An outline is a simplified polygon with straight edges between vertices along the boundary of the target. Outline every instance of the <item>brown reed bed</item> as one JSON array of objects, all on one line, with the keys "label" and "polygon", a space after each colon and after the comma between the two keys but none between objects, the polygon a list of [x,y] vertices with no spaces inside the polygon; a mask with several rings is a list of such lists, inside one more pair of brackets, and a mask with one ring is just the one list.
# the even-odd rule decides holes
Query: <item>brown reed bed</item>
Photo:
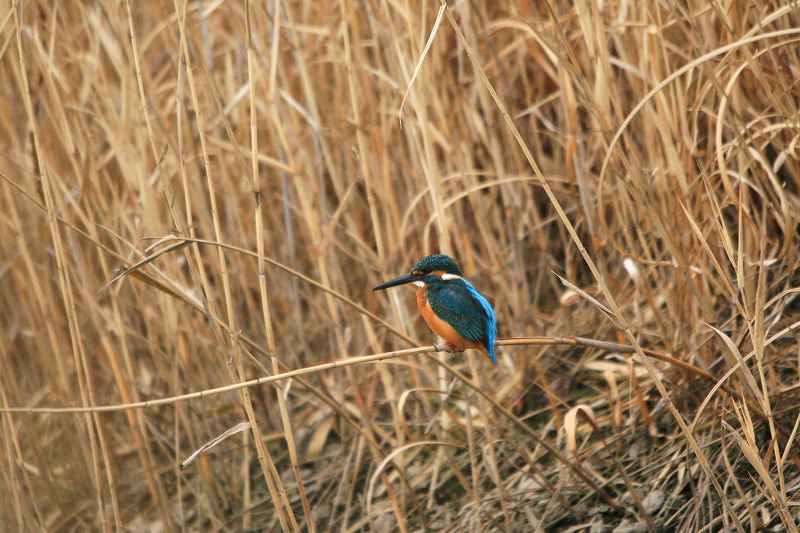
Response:
[{"label": "brown reed bed", "polygon": [[[793,2],[465,1],[202,1],[6,2],[0,8],[0,147],[0,498],[0,529],[10,531],[781,531],[797,531],[800,293],[798,165],[800,16]],[[502,343],[496,368],[472,352],[454,358],[438,355],[407,291],[373,294],[371,287],[435,250],[452,254],[498,311]]]}]

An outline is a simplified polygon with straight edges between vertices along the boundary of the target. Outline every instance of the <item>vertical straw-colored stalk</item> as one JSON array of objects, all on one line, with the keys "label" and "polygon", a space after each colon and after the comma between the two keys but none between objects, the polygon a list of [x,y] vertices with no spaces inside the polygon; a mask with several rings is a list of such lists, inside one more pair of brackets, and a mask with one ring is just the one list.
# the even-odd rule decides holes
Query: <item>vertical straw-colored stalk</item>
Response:
[{"label": "vertical straw-colored stalk", "polygon": [[[37,126],[37,118],[33,108],[22,39],[22,23],[20,19],[22,6],[17,6],[14,10],[14,18],[20,89],[33,143],[34,156],[48,215],[48,223],[55,252],[61,298],[61,302],[67,314],[71,347],[83,405],[95,405],[94,389],[90,370],[84,350],[68,268],[67,260],[56,216],[56,209],[49,172],[44,157]],[[101,460],[105,472],[115,527],[119,530],[122,526],[109,453],[98,414],[86,414],[83,418],[90,450],[91,462],[98,514],[101,525],[105,531],[111,531],[111,525],[108,521],[103,501],[101,483]],[[100,448],[98,457],[98,443]]]},{"label": "vertical straw-colored stalk", "polygon": [[[31,477],[22,448],[17,428],[13,418],[10,413],[5,413],[2,418],[3,440],[5,447],[8,468],[7,474],[12,485],[10,489],[12,493],[13,505],[17,528],[18,531],[33,530],[46,530],[45,519],[40,509],[40,505],[32,490]],[[0,374],[7,376],[11,375],[7,363],[9,355],[4,342],[0,342]],[[5,386],[0,386],[0,399],[3,407],[10,406]],[[25,516],[27,512],[23,508],[23,499],[31,504],[33,516],[29,518]]]},{"label": "vertical straw-colored stalk", "polygon": [[[124,401],[138,401],[139,395],[136,388],[129,385],[136,382],[136,374],[131,361],[131,357],[117,295],[113,293],[110,298],[112,310],[112,327],[116,332],[121,350],[116,349],[107,335],[101,333],[100,340],[113,371],[119,393]],[[157,470],[147,439],[148,434],[143,413],[126,413],[131,434],[151,497],[156,503],[159,509],[163,523],[170,529],[174,529],[171,511],[169,511],[163,486],[159,478],[156,474]],[[158,162],[158,155],[155,147],[138,56],[138,50],[130,3],[126,0],[129,30],[136,75],[139,85],[139,93],[147,128],[147,134],[153,154],[154,163]],[[101,270],[106,278],[111,278],[111,272],[104,253],[100,251],[98,258]],[[149,201],[142,204],[143,212],[152,214],[151,218],[156,217]],[[97,223],[87,225],[93,237],[97,239]],[[119,359],[121,354],[125,372],[123,375]],[[94,218],[95,212],[87,212],[87,218]],[[150,194],[145,190],[144,195]]]},{"label": "vertical straw-colored stalk", "polygon": [[[350,24],[344,24],[341,34],[343,40],[345,65],[350,106],[354,122],[359,166],[365,187],[372,232],[377,253],[378,264],[384,264],[385,255],[382,224],[378,215],[378,203],[375,190],[376,184],[370,169],[371,152],[368,148],[360,109],[364,98],[360,90],[359,77],[355,75],[351,45]],[[379,363],[377,369],[391,409],[396,440],[395,447],[405,445],[405,434],[402,421],[397,409],[398,400],[397,391],[391,372],[386,365]],[[339,6],[343,21],[353,20],[359,15],[349,10],[347,0],[340,0]],[[404,454],[399,454],[394,461],[401,473],[405,468]],[[367,325],[367,336],[372,341],[376,341],[371,326]],[[374,349],[380,349],[376,342],[370,342]],[[400,506],[405,509],[405,497]],[[353,32],[358,27],[354,24]]]},{"label": "vertical straw-colored stalk", "polygon": [[[188,155],[184,148],[185,90],[186,83],[185,78],[189,68],[186,59],[181,52],[178,56],[178,65],[176,79],[175,103],[177,146],[176,160],[177,172],[180,178],[184,201],[185,229],[192,238],[196,238],[196,228],[194,220],[192,197],[192,190],[190,186],[185,161]],[[208,313],[216,315],[214,302],[211,298],[212,292],[201,251],[199,245],[194,244],[191,249],[193,253],[194,263],[187,258],[187,263],[200,285]],[[216,485],[216,478],[210,475],[207,468],[207,462],[201,460],[200,465],[201,475],[205,482],[208,489],[209,496],[206,501],[215,512],[219,512],[218,498],[213,496],[226,493]],[[182,7],[178,5],[178,0],[173,0],[174,8],[177,15],[177,23],[179,27],[185,26],[186,2],[183,2]],[[185,39],[184,32],[179,30],[180,44]],[[179,221],[175,220],[180,232],[181,228]],[[268,482],[268,487],[272,487],[270,478]],[[180,417],[180,412],[175,414]]]},{"label": "vertical straw-colored stalk", "polygon": [[[273,330],[270,303],[267,286],[266,264],[264,260],[266,236],[264,230],[262,207],[264,199],[262,195],[258,169],[258,141],[256,95],[257,80],[253,44],[253,23],[250,0],[245,0],[247,64],[249,91],[251,176],[255,203],[255,211],[254,215],[258,258],[258,271],[259,293],[267,349],[271,355],[272,371],[276,374],[280,372],[275,335]],[[293,428],[286,401],[280,387],[276,387],[275,392],[280,412],[284,436],[289,453],[292,470],[298,489],[309,531],[314,532],[316,528],[300,470]],[[273,15],[273,25],[271,63],[277,62],[280,30],[280,0],[276,0]],[[274,102],[275,86],[275,76],[270,75],[267,98],[269,102]]]},{"label": "vertical straw-colored stalk", "polygon": [[[279,518],[284,531],[291,525],[292,530],[299,530],[284,484],[275,466],[274,461],[264,442],[254,410],[249,391],[243,389],[240,393],[240,400],[249,422],[263,475],[271,494]],[[181,37],[181,53],[186,65],[187,80],[194,109],[205,177],[208,190],[214,235],[218,242],[222,242],[222,234],[212,173],[206,139],[204,112],[201,108],[191,64],[191,57],[185,31],[186,0],[184,0],[181,11],[183,16],[179,25]],[[235,337],[237,331],[227,264],[223,249],[218,246],[217,256],[222,280],[229,334],[219,333],[227,338],[227,348],[233,351],[233,366],[228,366],[231,379],[245,380],[245,374],[242,362],[241,349]]]},{"label": "vertical straw-colored stalk", "polygon": [[[295,190],[310,239],[317,251],[313,261],[319,273],[321,283],[325,286],[332,286],[330,271],[326,255],[318,248],[322,243],[321,219],[322,215],[314,204],[313,191],[296,179]],[[319,127],[319,111],[317,101],[302,49],[297,40],[297,27],[294,22],[290,4],[285,4],[284,10],[287,21],[287,34],[294,53],[295,60],[306,102],[308,113],[314,123],[315,127]],[[347,344],[344,335],[344,328],[338,327],[341,322],[341,314],[336,301],[332,295],[326,292],[324,298],[329,322],[337,325],[332,331],[339,353],[347,353]],[[379,465],[383,458],[376,442],[375,432],[377,428],[366,409],[362,408],[359,414],[367,438],[374,463]],[[406,520],[400,506],[395,489],[389,481],[388,475],[384,472],[382,476],[394,516],[401,531],[406,532]],[[273,106],[273,127],[283,149],[287,156],[294,151],[288,140],[286,133],[287,123],[281,119],[275,106]],[[320,136],[318,140],[319,157],[327,163],[332,161],[332,150],[327,137]],[[335,164],[332,168],[327,166],[324,171],[332,171],[331,179],[338,194],[344,194],[344,189]],[[358,381],[351,367],[347,367],[345,371],[349,384]],[[296,168],[294,162],[290,160],[290,166]],[[319,191],[320,196],[324,191]]]},{"label": "vertical straw-colored stalk", "polygon": [[[26,273],[30,281],[28,285],[32,290],[37,313],[45,327],[51,355],[51,359],[55,359],[55,366],[57,370],[57,382],[63,393],[67,394],[70,389],[66,366],[53,320],[48,320],[49,311],[44,289],[36,272],[36,268],[29,244],[24,237],[23,226],[16,204],[13,199],[9,185],[5,183],[3,187],[8,208],[8,212],[16,232],[16,244],[25,266]],[[44,349],[45,345],[42,340],[41,344]]]}]

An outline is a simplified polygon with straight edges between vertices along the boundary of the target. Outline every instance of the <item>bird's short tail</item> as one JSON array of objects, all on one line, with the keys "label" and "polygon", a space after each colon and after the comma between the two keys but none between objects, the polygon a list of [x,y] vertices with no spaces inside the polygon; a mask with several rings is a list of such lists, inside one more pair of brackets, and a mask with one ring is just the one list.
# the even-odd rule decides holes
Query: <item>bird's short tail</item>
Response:
[{"label": "bird's short tail", "polygon": [[493,365],[496,365],[497,363],[494,344],[490,344],[492,345],[485,346],[484,350],[488,358],[489,358]]}]

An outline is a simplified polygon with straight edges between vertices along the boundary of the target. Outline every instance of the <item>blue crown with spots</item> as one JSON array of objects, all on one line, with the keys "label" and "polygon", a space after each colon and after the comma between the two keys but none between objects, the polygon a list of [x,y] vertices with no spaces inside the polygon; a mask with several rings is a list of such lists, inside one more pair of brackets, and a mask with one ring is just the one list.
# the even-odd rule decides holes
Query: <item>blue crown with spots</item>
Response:
[{"label": "blue crown with spots", "polygon": [[427,274],[431,272],[441,271],[450,274],[461,276],[463,275],[461,270],[455,261],[450,257],[444,254],[433,254],[419,260],[412,269],[412,273]]}]

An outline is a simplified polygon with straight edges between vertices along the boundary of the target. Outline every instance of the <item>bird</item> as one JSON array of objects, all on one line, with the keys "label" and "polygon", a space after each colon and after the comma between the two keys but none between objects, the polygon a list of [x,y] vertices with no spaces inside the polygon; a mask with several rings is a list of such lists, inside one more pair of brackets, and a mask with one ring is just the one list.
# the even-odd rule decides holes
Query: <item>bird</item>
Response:
[{"label": "bird", "polygon": [[461,352],[468,348],[478,349],[486,355],[495,366],[496,362],[495,344],[497,336],[497,324],[495,312],[490,302],[466,279],[455,260],[444,254],[433,254],[425,257],[416,262],[410,273],[385,282],[374,287],[373,291],[383,290],[393,287],[411,283],[417,286],[416,300],[418,309],[427,325],[438,338],[435,347],[438,351]]}]

